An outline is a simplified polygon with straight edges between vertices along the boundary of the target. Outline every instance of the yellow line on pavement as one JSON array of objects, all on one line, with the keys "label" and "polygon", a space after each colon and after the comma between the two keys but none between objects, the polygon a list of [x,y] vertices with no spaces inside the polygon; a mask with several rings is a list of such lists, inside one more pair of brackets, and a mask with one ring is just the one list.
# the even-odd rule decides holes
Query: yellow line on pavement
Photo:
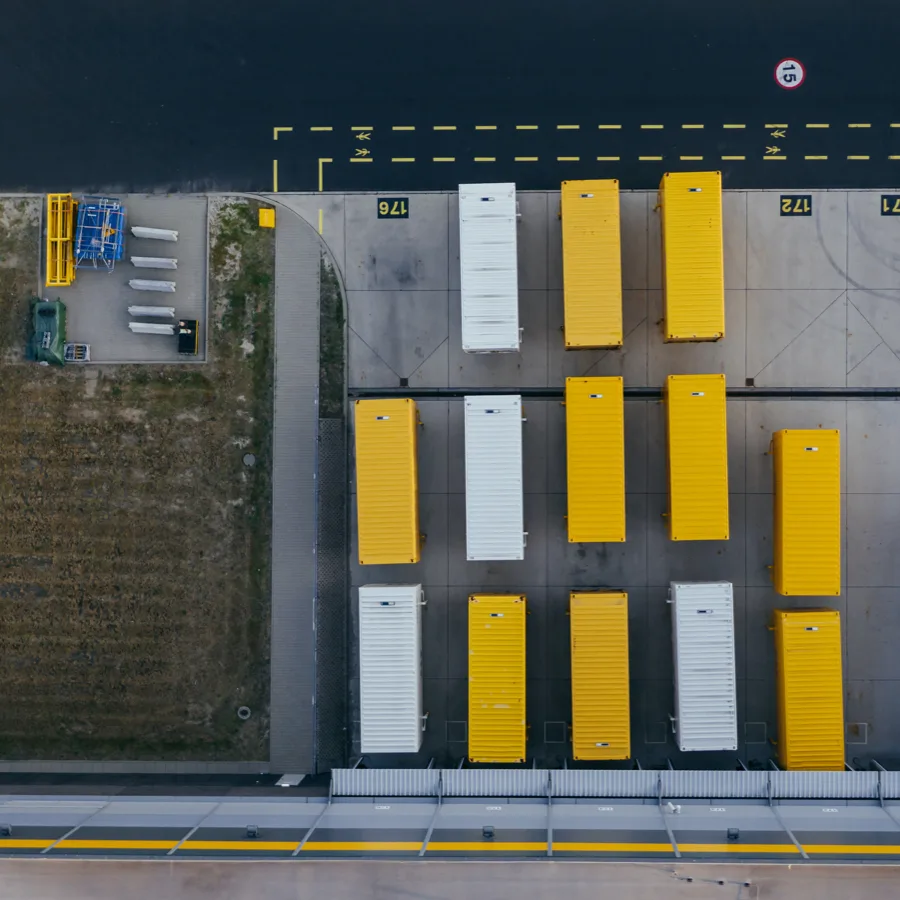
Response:
[{"label": "yellow line on pavement", "polygon": [[596,161],[620,161],[620,156],[598,156]]},{"label": "yellow line on pavement", "polygon": [[392,162],[401,163],[411,163],[415,162],[415,158],[396,157],[392,157],[391,160]]},{"label": "yellow line on pavement", "polygon": [[680,156],[680,161],[703,161],[703,156]]},{"label": "yellow line on pavement", "polygon": [[348,162],[355,163],[370,163],[374,161],[370,156],[366,158],[351,158]]},{"label": "yellow line on pavement", "polygon": [[538,130],[539,125],[516,125],[516,130]]},{"label": "yellow line on pavement", "polygon": [[767,129],[772,129],[789,128],[788,124],[766,124],[764,127]]},{"label": "yellow line on pavement", "polygon": [[497,158],[493,157],[475,157],[474,160],[476,162],[495,162]]},{"label": "yellow line on pavement", "polygon": [[830,127],[830,125],[825,123],[807,123],[805,127],[815,129],[826,129]]},{"label": "yellow line on pavement", "polygon": [[142,841],[128,840],[87,840],[70,839],[59,841],[53,849],[62,849],[75,850],[84,849],[105,850],[109,849],[132,850],[170,850],[178,844],[178,840],[164,841],[146,840]]},{"label": "yellow line on pavement", "polygon": [[43,849],[49,847],[54,844],[54,840],[40,839],[20,839],[12,838],[10,839],[0,839],[0,851],[6,848],[23,849]]},{"label": "yellow line on pavement", "polygon": [[476,125],[474,130],[497,130],[497,125]]},{"label": "yellow line on pavement", "polygon": [[433,157],[433,162],[455,162],[455,157]]},{"label": "yellow line on pavement", "polygon": [[557,130],[579,130],[581,125],[575,124],[568,124],[566,125],[557,125]]},{"label": "yellow line on pavement", "polygon": [[580,157],[574,156],[558,156],[556,161],[580,161]]},{"label": "yellow line on pavement", "polygon": [[745,129],[747,125],[743,124],[723,124],[723,129]]},{"label": "yellow line on pavement", "polygon": [[323,163],[332,163],[332,158],[318,158],[318,191],[321,192],[323,191]]},{"label": "yellow line on pavement", "polygon": [[754,853],[799,854],[797,847],[791,843],[785,844],[759,844],[749,843],[738,846],[731,844],[684,843],[678,842],[679,851],[690,853],[695,852],[720,853],[733,853],[737,854]]},{"label": "yellow line on pavement", "polygon": [[723,155],[720,160],[728,161],[732,161],[745,160],[747,156],[739,155]]},{"label": "yellow line on pavement", "polygon": [[787,159],[786,155],[769,155],[762,157],[766,160],[785,160]]},{"label": "yellow line on pavement", "polygon": [[276,158],[273,162],[273,193],[278,193],[278,161]]},{"label": "yellow line on pavement", "polygon": [[807,853],[820,854],[857,854],[890,855],[900,854],[900,846],[892,845],[810,845],[804,844],[803,847]]},{"label": "yellow line on pavement", "polygon": [[705,126],[702,124],[682,124],[682,129],[703,129]]},{"label": "yellow line on pavement", "polygon": [[900,160],[900,155],[890,155],[888,158],[891,160]]},{"label": "yellow line on pavement", "polygon": [[872,124],[868,123],[850,123],[847,128],[870,128]]},{"label": "yellow line on pavement", "polygon": [[826,160],[828,159],[827,155],[820,156],[808,155],[803,157],[806,160]]},{"label": "yellow line on pavement", "polygon": [[224,850],[229,851],[233,850],[248,851],[294,851],[299,845],[299,841],[283,842],[245,841],[184,841],[177,850],[215,851]]},{"label": "yellow line on pavement", "polygon": [[312,126],[309,131],[316,132],[329,132],[333,131],[333,126]]},{"label": "yellow line on pavement", "polygon": [[303,845],[302,851],[367,851],[371,850],[392,851],[418,851],[422,845],[422,841],[410,842],[368,841],[353,842],[309,841]]},{"label": "yellow line on pavement", "polygon": [[643,124],[639,127],[644,130],[660,130],[664,128],[664,125],[660,124]]},{"label": "yellow line on pavement", "polygon": [[519,162],[525,162],[538,161],[539,158],[537,156],[531,157],[518,157],[518,156],[514,158],[514,161]]},{"label": "yellow line on pavement", "polygon": [[435,125],[432,130],[439,131],[453,131],[457,130],[457,126],[453,125]]},{"label": "yellow line on pavement", "polygon": [[397,126],[396,125],[392,126],[392,131],[414,131],[416,126]]},{"label": "yellow line on pavement", "polygon": [[318,211],[318,233],[321,235],[323,232],[323,209],[319,208]]},{"label": "yellow line on pavement", "polygon": [[279,133],[284,132],[293,132],[293,126],[280,126],[278,127],[274,127],[273,132],[273,139],[278,140]]},{"label": "yellow line on pavement", "polygon": [[892,128],[900,128],[900,123],[891,123],[890,126]]},{"label": "yellow line on pavement", "polygon": [[351,126],[351,131],[373,131],[375,127],[371,126]]},{"label": "yellow line on pavement", "polygon": [[427,846],[427,851],[467,851],[471,852],[510,851],[546,851],[547,847],[546,842],[495,842],[487,843],[483,841],[479,842],[439,842],[430,842]]},{"label": "yellow line on pavement", "polygon": [[664,158],[661,156],[638,156],[639,161],[660,161]]},{"label": "yellow line on pavement", "polygon": [[847,158],[849,160],[869,160],[871,156],[865,155],[848,155]]},{"label": "yellow line on pavement", "polygon": [[604,130],[619,130],[622,128],[621,124],[600,124],[597,129]]}]

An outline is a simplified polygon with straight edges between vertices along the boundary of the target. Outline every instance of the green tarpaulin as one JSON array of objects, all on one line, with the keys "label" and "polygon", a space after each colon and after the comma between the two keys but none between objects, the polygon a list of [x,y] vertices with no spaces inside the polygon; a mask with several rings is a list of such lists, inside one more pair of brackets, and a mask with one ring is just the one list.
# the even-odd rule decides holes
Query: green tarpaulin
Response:
[{"label": "green tarpaulin", "polygon": [[64,347],[66,340],[66,306],[61,300],[52,301],[34,300],[32,304],[33,337],[32,344],[35,360],[64,366]]}]

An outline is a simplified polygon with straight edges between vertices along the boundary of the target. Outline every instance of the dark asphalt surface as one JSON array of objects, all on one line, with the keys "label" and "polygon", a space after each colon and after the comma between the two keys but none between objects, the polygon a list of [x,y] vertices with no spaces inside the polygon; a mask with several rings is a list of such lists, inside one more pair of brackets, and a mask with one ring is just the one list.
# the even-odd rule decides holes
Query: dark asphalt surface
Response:
[{"label": "dark asphalt surface", "polygon": [[[6,5],[0,36],[3,138],[0,148],[0,189],[265,190],[272,187],[272,159],[279,158],[280,190],[315,190],[318,157],[330,157],[326,189],[434,189],[469,179],[515,179],[521,188],[548,188],[564,177],[618,176],[625,187],[650,187],[665,168],[689,165],[680,155],[703,155],[702,168],[722,168],[727,186],[891,186],[900,180],[900,132],[889,125],[900,122],[900,18],[894,0],[760,0],[749,5],[708,0],[633,0],[611,3],[578,0],[458,1],[452,3],[270,0],[156,0],[150,3],[44,1]],[[772,78],[775,63],[788,55],[803,60],[809,76],[797,91],[782,91]],[[349,165],[357,145],[350,125],[373,125],[371,165]],[[790,125],[783,143],[769,140],[769,123]],[[785,160],[763,160],[771,145],[778,146]],[[722,123],[746,123],[744,132],[724,132]],[[273,143],[274,125],[295,128]],[[604,121],[623,125],[618,132],[598,132]],[[538,162],[513,164],[516,155],[537,155]],[[455,124],[454,133],[433,132],[434,124]],[[521,122],[540,125],[533,133],[516,132]],[[828,131],[808,131],[806,123],[829,123]],[[391,132],[398,123],[416,125],[415,132]],[[499,126],[494,133],[473,130],[483,122]],[[704,123],[703,130],[682,131],[683,123]],[[558,132],[560,124],[580,124],[579,131]],[[332,126],[333,132],[309,133],[315,125]],[[558,163],[557,156],[579,156],[578,162]],[[645,123],[664,124],[663,130],[644,131]],[[454,157],[456,163],[433,163],[433,157]],[[870,123],[870,129],[848,129],[849,123]],[[640,161],[644,154],[664,156],[662,161]],[[497,159],[495,164],[475,163],[475,156]],[[730,154],[747,156],[743,161],[720,161]],[[619,156],[616,162],[597,162],[596,156]],[[806,155],[828,155],[828,160],[808,161]]]}]

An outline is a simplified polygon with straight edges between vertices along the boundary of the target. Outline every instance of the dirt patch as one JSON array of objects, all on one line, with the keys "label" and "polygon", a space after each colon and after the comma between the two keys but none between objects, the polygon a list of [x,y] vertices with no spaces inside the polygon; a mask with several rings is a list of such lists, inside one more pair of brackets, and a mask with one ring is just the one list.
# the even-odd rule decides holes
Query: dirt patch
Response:
[{"label": "dirt patch", "polygon": [[344,308],[338,278],[333,266],[323,257],[320,270],[320,363],[319,386],[319,414],[321,418],[342,418],[344,410],[345,351],[345,323]]},{"label": "dirt patch", "polygon": [[[39,260],[39,226],[30,210],[0,210],[0,343],[6,361],[0,368],[0,602],[0,758],[252,760],[268,758],[268,727],[273,370],[274,232],[256,227],[257,203],[221,200],[211,204],[209,363],[201,366],[43,367],[20,362],[28,333],[27,299],[34,289]],[[253,710],[250,720],[242,723],[235,713],[244,704]],[[253,452],[256,465],[245,466],[241,457]]]}]

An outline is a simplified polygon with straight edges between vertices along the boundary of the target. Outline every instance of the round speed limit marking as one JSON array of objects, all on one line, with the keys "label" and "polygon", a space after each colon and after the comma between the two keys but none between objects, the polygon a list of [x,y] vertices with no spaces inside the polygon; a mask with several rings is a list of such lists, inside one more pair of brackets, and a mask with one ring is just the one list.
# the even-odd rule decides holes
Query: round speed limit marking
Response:
[{"label": "round speed limit marking", "polygon": [[790,90],[798,88],[804,82],[806,73],[803,64],[798,60],[791,58],[784,58],[776,65],[774,75],[775,79],[779,86],[785,89]]}]

